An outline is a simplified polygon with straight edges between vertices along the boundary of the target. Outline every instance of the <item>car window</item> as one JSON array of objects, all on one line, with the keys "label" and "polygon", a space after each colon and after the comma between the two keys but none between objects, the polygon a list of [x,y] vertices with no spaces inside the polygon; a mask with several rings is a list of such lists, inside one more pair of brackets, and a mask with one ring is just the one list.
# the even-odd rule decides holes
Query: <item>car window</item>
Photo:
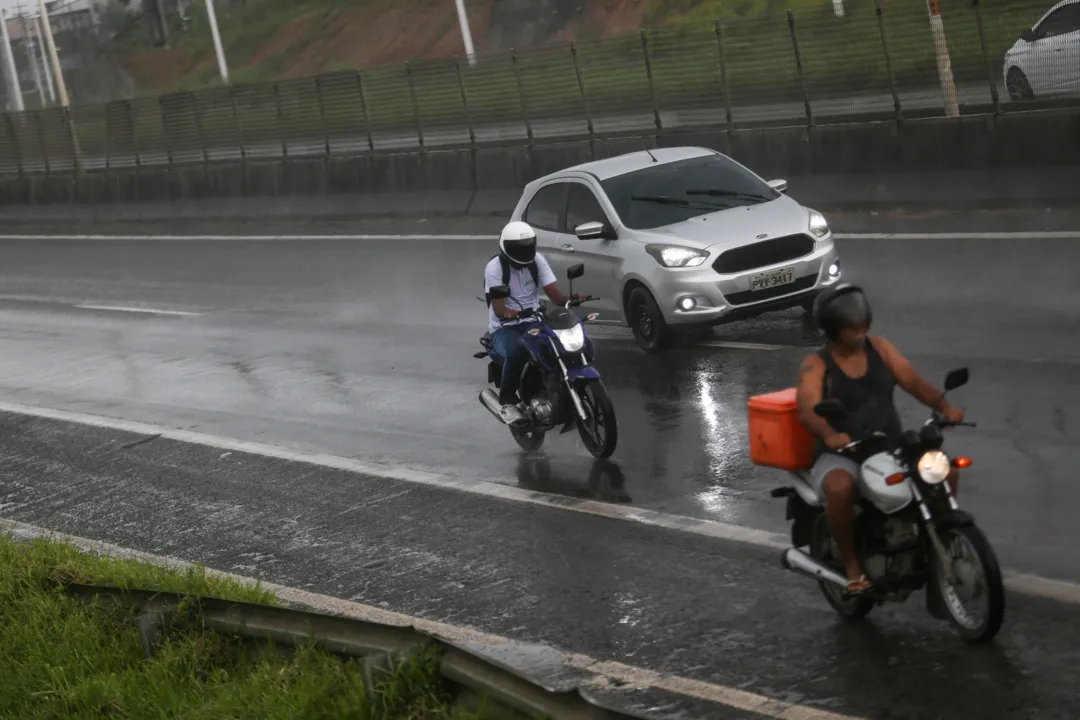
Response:
[{"label": "car window", "polygon": [[560,230],[559,223],[565,203],[567,187],[567,183],[561,182],[545,186],[536,193],[524,212],[522,219],[535,228],[556,232]]},{"label": "car window", "polygon": [[1050,14],[1039,26],[1035,35],[1040,38],[1057,36],[1080,30],[1080,3],[1074,3],[1062,7]]},{"label": "car window", "polygon": [[725,156],[715,154],[649,166],[643,169],[610,178],[601,183],[622,224],[632,229],[648,229],[666,226],[725,209],[771,201],[781,196],[759,178]]},{"label": "car window", "polygon": [[585,185],[580,183],[569,183],[569,195],[567,209],[566,231],[572,234],[579,225],[589,222],[598,222],[607,223],[608,219],[593,191]]}]

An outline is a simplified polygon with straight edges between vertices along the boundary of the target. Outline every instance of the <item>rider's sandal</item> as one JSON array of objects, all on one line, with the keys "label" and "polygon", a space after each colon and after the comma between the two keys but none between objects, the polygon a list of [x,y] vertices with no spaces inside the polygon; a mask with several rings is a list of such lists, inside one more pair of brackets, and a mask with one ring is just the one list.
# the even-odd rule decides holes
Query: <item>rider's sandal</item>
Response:
[{"label": "rider's sandal", "polygon": [[850,595],[859,595],[867,592],[871,590],[872,586],[865,574],[863,574],[856,580],[849,581],[847,585],[846,592]]}]

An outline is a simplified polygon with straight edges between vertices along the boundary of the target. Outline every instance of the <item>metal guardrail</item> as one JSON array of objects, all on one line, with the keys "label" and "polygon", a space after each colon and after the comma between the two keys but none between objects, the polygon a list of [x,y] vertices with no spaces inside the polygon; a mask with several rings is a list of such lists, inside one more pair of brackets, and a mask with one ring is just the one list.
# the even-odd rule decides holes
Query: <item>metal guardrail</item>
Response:
[{"label": "metal guardrail", "polygon": [[[264,84],[243,84],[74,108],[70,120],[57,108],[0,116],[0,175],[74,173],[84,169],[90,171],[308,157],[351,156],[541,142],[554,139],[589,139],[710,127],[736,129],[775,125],[813,125],[871,119],[903,120],[949,114],[951,107],[967,113],[998,113],[1080,103],[1080,95],[1047,100],[1043,95],[1074,80],[1080,68],[1060,68],[1033,58],[1027,89],[1015,76],[1005,78],[1005,53],[1051,6],[1050,0],[944,0],[942,33],[936,43],[923,1],[885,5],[887,0],[847,0],[843,17],[836,17],[832,4],[780,14],[644,30],[594,43],[553,45],[532,51],[480,57],[475,66],[454,60],[417,62],[337,72]],[[952,84],[941,81],[941,62],[947,48]]]},{"label": "metal guardrail", "polygon": [[568,689],[549,686],[530,678],[508,666],[410,626],[388,625],[301,610],[204,597],[100,585],[68,584],[64,589],[71,595],[88,602],[103,597],[140,611],[139,622],[147,656],[151,655],[156,645],[178,621],[198,620],[207,629],[260,641],[292,646],[310,643],[334,653],[363,659],[367,672],[377,667],[388,668],[394,659],[403,657],[425,646],[437,646],[442,652],[440,672],[447,681],[466,691],[465,697],[473,701],[482,698],[512,718],[541,716],[569,720],[644,720],[645,716],[631,714],[609,708],[578,687]]}]

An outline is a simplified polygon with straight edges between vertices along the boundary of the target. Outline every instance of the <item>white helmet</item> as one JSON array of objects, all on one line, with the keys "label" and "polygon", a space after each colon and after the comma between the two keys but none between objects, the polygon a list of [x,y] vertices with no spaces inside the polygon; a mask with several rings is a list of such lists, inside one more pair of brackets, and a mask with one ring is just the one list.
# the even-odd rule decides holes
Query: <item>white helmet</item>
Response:
[{"label": "white helmet", "polygon": [[518,266],[525,266],[534,261],[536,254],[537,241],[535,232],[529,224],[521,221],[514,221],[507,224],[501,232],[499,244],[501,253],[512,263]]}]

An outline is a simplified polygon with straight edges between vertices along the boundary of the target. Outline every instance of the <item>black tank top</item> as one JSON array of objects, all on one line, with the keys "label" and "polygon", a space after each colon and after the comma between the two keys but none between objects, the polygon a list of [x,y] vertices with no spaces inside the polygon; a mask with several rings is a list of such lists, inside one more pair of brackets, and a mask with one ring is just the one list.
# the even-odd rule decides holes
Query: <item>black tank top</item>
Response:
[{"label": "black tank top", "polygon": [[[880,431],[888,435],[889,446],[895,446],[902,432],[902,425],[894,403],[895,378],[881,356],[868,338],[865,342],[865,350],[867,357],[867,371],[862,377],[854,378],[849,376],[838,366],[827,347],[817,352],[826,365],[822,399],[839,399],[849,413],[845,421],[832,426],[837,432],[848,434],[856,438]],[[820,437],[815,442],[815,457],[829,451]]]}]

